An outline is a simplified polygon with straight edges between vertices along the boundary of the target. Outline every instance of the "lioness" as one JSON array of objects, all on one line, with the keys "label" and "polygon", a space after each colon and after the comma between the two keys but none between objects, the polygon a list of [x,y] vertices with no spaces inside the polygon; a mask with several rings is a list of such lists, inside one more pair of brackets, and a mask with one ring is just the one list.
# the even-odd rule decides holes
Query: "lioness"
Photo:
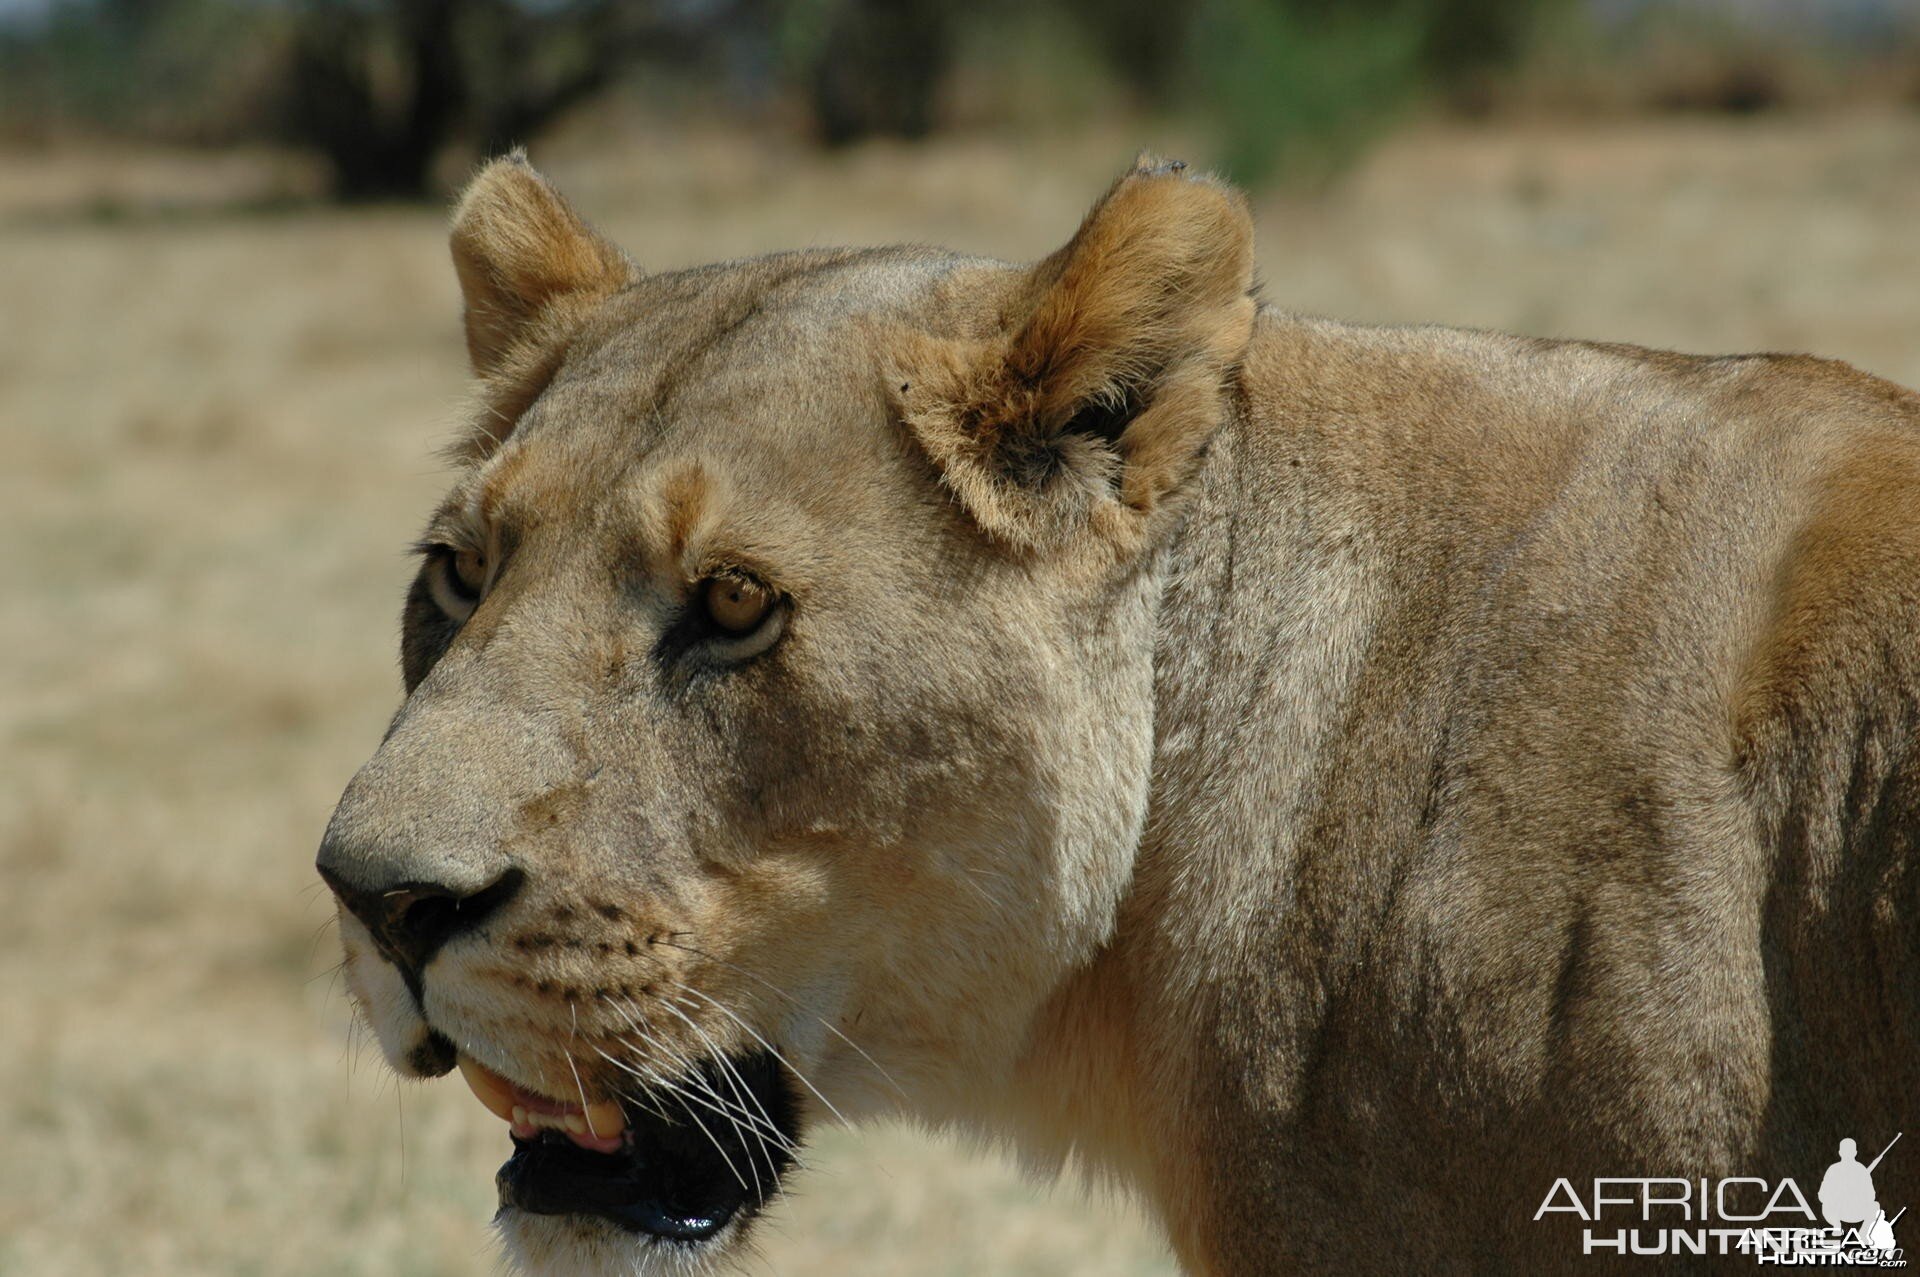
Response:
[{"label": "lioness", "polygon": [[[1028,267],[920,248],[808,251],[655,275],[635,267],[516,155],[484,168],[459,203],[451,236],[480,401],[457,483],[428,523],[404,613],[405,704],[331,818],[318,868],[338,896],[349,986],[397,1072],[415,1078],[458,1069],[512,1132],[498,1226],[521,1267],[547,1273],[685,1273],[737,1254],[812,1125],[899,1112],[1008,1139],[1040,1166],[1075,1161],[1138,1190],[1189,1272],[1566,1270],[1620,1227],[1734,1229],[1789,1177],[1810,1188],[1844,1136],[1870,1151],[1920,1120],[1920,398],[1840,364],[1799,357],[1707,358],[1435,328],[1363,329],[1260,305],[1245,201],[1219,183],[1144,159],[1114,184],[1063,249]],[[1880,1203],[1920,1202],[1917,1159],[1878,1168]],[[1711,1233],[1695,1265],[1754,1264]],[[1595,1177],[1659,1177],[1654,1206]]]}]

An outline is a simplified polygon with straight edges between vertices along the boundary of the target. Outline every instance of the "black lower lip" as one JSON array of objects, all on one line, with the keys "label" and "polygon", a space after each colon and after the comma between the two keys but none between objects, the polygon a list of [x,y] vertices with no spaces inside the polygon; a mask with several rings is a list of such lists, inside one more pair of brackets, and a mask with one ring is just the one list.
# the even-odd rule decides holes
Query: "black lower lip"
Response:
[{"label": "black lower lip", "polygon": [[532,1141],[515,1140],[515,1152],[499,1172],[497,1183],[502,1205],[542,1215],[585,1215],[604,1219],[630,1231],[685,1242],[709,1240],[737,1214],[744,1203],[726,1194],[690,1192],[670,1176],[657,1175],[645,1160],[622,1153],[602,1154],[580,1149],[556,1134],[546,1133]]},{"label": "black lower lip", "polygon": [[[772,1197],[792,1160],[788,1151],[799,1139],[797,1105],[785,1071],[767,1051],[731,1058],[724,1070],[712,1061],[702,1065],[700,1079],[684,1082],[684,1091],[727,1100],[708,1108],[676,1092],[656,1092],[624,1103],[628,1128],[622,1150],[608,1155],[582,1149],[551,1130],[532,1140],[514,1140],[515,1151],[496,1177],[501,1204],[535,1214],[592,1216],[638,1234],[686,1244],[708,1241],[734,1220],[751,1217]],[[753,1124],[731,1122],[714,1111],[742,1101],[758,1117],[763,1109],[782,1139],[777,1142]],[[737,1094],[736,1074],[750,1094]]]}]

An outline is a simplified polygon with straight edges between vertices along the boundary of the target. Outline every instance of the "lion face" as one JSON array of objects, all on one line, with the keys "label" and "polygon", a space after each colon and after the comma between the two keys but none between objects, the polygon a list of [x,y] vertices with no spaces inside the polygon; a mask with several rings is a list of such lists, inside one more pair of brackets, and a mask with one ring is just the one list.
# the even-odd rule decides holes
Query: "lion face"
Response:
[{"label": "lion face", "polygon": [[503,1234],[529,1268],[660,1272],[726,1254],[777,1187],[811,1124],[895,1109],[964,1118],[1007,1083],[1037,1009],[1111,932],[1145,809],[1151,753],[1156,548],[1175,514],[1179,484],[1218,418],[1221,382],[1251,322],[1243,212],[1227,192],[1168,171],[1138,170],[1118,185],[1069,247],[1031,271],[922,251],[808,253],[646,277],[583,225],[523,161],[484,171],[456,214],[454,243],[486,413],[457,482],[428,525],[404,616],[405,704],[334,812],[319,863],[339,899],[350,989],[398,1072],[421,1077],[460,1067],[479,1099],[509,1123],[514,1154],[500,1175]]}]

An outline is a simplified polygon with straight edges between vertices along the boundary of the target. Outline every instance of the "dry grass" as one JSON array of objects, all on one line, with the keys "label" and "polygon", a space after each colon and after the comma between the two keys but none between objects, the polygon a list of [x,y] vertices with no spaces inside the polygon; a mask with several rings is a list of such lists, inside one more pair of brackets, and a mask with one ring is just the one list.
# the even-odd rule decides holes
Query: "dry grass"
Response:
[{"label": "dry grass", "polygon": [[[505,1151],[497,1126],[455,1084],[397,1088],[350,1038],[310,854],[337,791],[375,739],[395,701],[394,634],[405,544],[441,482],[434,456],[462,383],[454,288],[431,211],[98,218],[102,175],[118,208],[275,194],[280,172],[156,156],[0,161],[1,418],[9,463],[1,468],[0,694],[0,1085],[7,1136],[0,1168],[0,1274],[488,1272],[491,1172]],[[1268,294],[1301,309],[1396,321],[1427,319],[1708,349],[1809,348],[1915,384],[1920,368],[1920,121],[1867,118],[1743,125],[1703,123],[1407,136],[1325,202],[1263,203],[1259,215]],[[565,139],[542,158],[584,206],[653,267],[806,244],[917,239],[1030,256],[1057,242],[1137,140],[1116,135],[862,151],[830,162],[725,136],[670,143],[653,136],[615,148]],[[1170,1266],[1149,1230],[1124,1210],[1027,1188],[1007,1166],[895,1130],[824,1137],[793,1201],[770,1222],[762,1268],[776,1273],[1164,1273]]]}]

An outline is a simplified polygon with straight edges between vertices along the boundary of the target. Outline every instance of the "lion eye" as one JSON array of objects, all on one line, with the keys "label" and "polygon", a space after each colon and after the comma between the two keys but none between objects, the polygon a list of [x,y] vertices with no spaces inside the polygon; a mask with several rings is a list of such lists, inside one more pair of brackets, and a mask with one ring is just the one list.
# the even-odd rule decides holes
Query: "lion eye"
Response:
[{"label": "lion eye", "polygon": [[463,550],[455,553],[451,558],[453,581],[457,590],[470,600],[477,601],[485,582],[486,565],[483,557],[475,552]]},{"label": "lion eye", "polygon": [[447,548],[437,554],[429,570],[428,582],[431,595],[443,612],[455,621],[464,621],[478,603],[485,586],[487,565],[483,556],[476,552]]},{"label": "lion eye", "polygon": [[775,602],[775,595],[764,586],[748,578],[730,575],[710,579],[705,586],[705,606],[709,617],[715,626],[727,634],[741,636],[751,633],[765,621]]}]

